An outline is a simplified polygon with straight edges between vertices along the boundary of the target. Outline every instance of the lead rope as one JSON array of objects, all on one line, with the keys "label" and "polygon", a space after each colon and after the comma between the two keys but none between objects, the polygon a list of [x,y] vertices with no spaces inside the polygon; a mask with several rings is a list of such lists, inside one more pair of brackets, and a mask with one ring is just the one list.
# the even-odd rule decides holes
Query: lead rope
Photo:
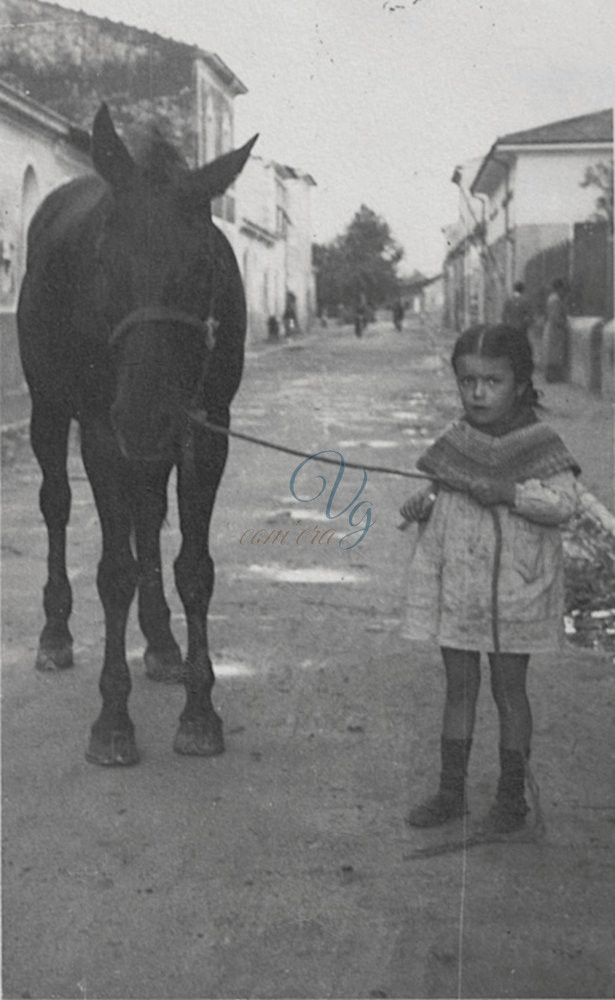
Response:
[{"label": "lead rope", "polygon": [[[340,465],[339,460],[305,452],[285,446],[250,435],[229,429],[213,423],[207,419],[206,410],[188,410],[188,417],[200,426],[217,433],[236,438],[264,447],[297,457],[308,458],[328,464]],[[373,466],[351,462],[344,460],[345,467],[383,474],[387,474],[427,481],[432,481],[432,477],[418,472],[413,472],[381,466]]]}]

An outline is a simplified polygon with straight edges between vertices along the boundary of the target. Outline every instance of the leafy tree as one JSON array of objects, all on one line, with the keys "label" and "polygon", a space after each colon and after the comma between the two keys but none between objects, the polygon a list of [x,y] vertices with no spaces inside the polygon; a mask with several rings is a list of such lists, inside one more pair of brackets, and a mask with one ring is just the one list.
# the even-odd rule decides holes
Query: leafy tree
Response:
[{"label": "leafy tree", "polygon": [[610,231],[613,232],[613,163],[601,161],[586,168],[585,174],[580,186],[596,188],[599,192],[596,198],[594,220],[606,220],[609,224]]},{"label": "leafy tree", "polygon": [[313,258],[317,273],[317,296],[320,310],[334,311],[339,304],[350,308],[363,295],[372,306],[376,306],[396,296],[398,288],[397,266],[403,256],[403,249],[394,241],[388,224],[367,206],[361,205],[345,232],[327,245],[314,245]]}]

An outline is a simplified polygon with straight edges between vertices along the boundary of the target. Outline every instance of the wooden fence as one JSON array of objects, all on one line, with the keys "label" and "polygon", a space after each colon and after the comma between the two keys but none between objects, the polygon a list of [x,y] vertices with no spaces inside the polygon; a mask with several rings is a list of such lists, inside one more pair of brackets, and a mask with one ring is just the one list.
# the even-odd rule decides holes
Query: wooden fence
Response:
[{"label": "wooden fence", "polygon": [[534,255],[527,263],[524,276],[527,291],[538,313],[544,313],[551,282],[556,278],[563,278],[568,288],[566,302],[569,315],[599,316],[609,319],[613,317],[613,236],[607,222],[587,222],[575,224],[573,239],[547,248]]}]

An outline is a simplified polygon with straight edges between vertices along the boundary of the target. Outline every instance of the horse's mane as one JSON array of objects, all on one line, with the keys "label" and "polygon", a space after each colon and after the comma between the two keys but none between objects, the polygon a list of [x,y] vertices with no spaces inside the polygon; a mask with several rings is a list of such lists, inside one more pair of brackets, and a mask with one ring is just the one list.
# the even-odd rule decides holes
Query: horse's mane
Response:
[{"label": "horse's mane", "polygon": [[154,185],[163,185],[175,182],[180,177],[190,171],[183,156],[179,151],[167,138],[158,124],[154,122],[138,135],[134,143],[134,152],[135,160],[144,178]]}]

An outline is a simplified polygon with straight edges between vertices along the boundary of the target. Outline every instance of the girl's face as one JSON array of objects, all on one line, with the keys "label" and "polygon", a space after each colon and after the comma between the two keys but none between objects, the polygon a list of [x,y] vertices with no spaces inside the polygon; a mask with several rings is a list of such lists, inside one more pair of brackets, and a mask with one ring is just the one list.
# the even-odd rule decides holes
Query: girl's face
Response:
[{"label": "girl's face", "polygon": [[509,417],[516,409],[525,386],[515,384],[513,369],[507,358],[491,358],[470,354],[461,356],[456,363],[456,373],[457,383],[466,417],[471,424],[477,427],[488,427]]}]

